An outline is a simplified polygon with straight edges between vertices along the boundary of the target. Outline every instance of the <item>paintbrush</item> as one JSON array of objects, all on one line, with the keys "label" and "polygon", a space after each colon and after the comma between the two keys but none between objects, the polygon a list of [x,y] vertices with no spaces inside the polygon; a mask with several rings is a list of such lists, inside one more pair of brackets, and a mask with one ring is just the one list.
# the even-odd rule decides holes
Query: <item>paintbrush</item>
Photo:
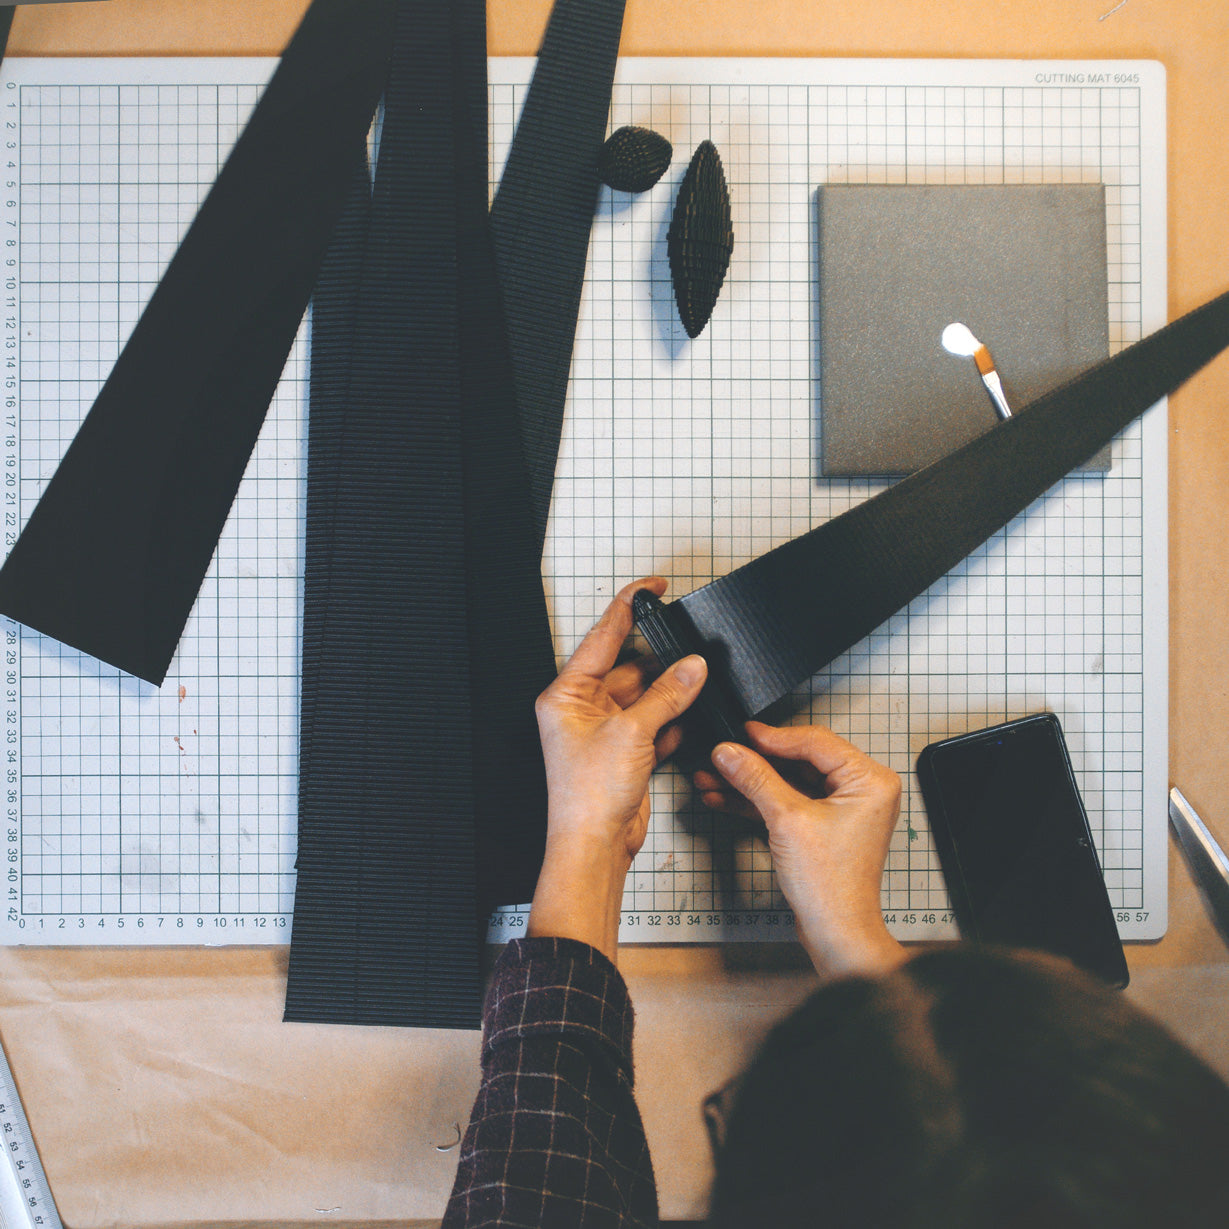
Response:
[{"label": "paintbrush", "polygon": [[943,331],[941,340],[944,348],[951,354],[973,358],[999,417],[1004,420],[1011,417],[1011,410],[1006,399],[1000,378],[995,367],[993,358],[987,346],[978,340],[967,326],[959,322],[952,322]]}]

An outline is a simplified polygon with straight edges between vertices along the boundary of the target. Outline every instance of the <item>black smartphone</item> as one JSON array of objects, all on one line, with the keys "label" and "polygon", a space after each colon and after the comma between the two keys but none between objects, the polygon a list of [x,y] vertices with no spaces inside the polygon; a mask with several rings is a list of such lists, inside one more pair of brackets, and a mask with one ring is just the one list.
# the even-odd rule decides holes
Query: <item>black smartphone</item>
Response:
[{"label": "black smartphone", "polygon": [[964,938],[982,942],[1041,949],[1064,956],[1114,987],[1125,987],[1129,975],[1112,908],[1058,717],[1044,713],[933,743],[920,754],[916,771],[956,919]]}]

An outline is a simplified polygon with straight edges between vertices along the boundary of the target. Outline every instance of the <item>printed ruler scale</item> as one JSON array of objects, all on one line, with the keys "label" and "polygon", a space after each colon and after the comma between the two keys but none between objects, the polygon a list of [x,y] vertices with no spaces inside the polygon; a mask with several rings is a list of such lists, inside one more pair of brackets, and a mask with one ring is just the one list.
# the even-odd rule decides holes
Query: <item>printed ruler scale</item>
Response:
[{"label": "printed ruler scale", "polygon": [[[1112,348],[1127,344],[1165,322],[1165,85],[1160,65],[933,61],[625,60],[619,64],[610,123],[653,126],[674,143],[674,165],[654,190],[637,197],[603,192],[595,222],[544,567],[558,653],[566,656],[624,581],[657,570],[680,595],[877,492],[878,482],[816,479],[815,191],[822,183],[1102,183],[1106,186]],[[288,940],[294,878],[306,353],[296,345],[166,684],[157,690],[7,622],[3,625],[6,893],[0,932],[2,943],[268,943]],[[1047,707],[1062,717],[1124,937],[1153,938],[1164,931],[1167,671],[1166,450],[1163,408],[1122,434],[1105,479],[1068,479],[904,612],[798,692],[795,706],[890,763],[908,786],[884,881],[883,909],[900,938],[953,935],[941,876],[911,771],[927,741]],[[0,228],[4,233],[4,507],[7,550],[56,466],[267,79],[272,60],[8,60],[0,71],[0,105],[6,137]],[[793,927],[763,846],[696,803],[687,780],[668,770],[653,782],[654,821],[624,898],[625,941],[722,941],[787,937]],[[720,149],[733,200],[736,251],[711,324],[691,343],[675,318],[663,238],[675,192],[693,148],[708,138]],[[493,60],[490,72],[492,164],[504,156],[533,62]],[[524,927],[523,911],[496,915],[491,937],[504,939]]]},{"label": "printed ruler scale", "polygon": [[0,1153],[0,1229],[63,1229],[6,1054],[0,1045]]}]

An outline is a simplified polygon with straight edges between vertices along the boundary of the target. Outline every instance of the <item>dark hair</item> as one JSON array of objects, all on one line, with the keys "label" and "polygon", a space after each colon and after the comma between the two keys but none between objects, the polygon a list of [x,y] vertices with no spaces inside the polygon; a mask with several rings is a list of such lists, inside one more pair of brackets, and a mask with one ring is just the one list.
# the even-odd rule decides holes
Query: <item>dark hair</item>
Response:
[{"label": "dark hair", "polygon": [[772,1032],[744,1077],[719,1151],[710,1222],[714,1229],[786,1229],[791,1226],[891,1229],[1047,1229],[1223,1226],[1229,1222],[1229,1089],[1209,1067],[1119,995],[1051,956],[962,947],[921,954],[887,977],[841,981],[818,991]]}]

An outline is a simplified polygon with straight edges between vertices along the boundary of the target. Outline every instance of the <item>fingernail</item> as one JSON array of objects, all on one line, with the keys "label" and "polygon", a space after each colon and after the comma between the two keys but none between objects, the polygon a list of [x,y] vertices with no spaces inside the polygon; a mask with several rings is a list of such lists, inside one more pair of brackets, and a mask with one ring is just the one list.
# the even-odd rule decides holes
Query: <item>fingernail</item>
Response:
[{"label": "fingernail", "polygon": [[704,659],[698,655],[690,655],[680,660],[674,667],[674,674],[676,679],[685,686],[692,686],[704,676],[705,668]]},{"label": "fingernail", "polygon": [[728,743],[721,743],[712,751],[712,758],[715,765],[724,772],[730,772],[736,768],[741,756],[741,749],[734,744]]}]

